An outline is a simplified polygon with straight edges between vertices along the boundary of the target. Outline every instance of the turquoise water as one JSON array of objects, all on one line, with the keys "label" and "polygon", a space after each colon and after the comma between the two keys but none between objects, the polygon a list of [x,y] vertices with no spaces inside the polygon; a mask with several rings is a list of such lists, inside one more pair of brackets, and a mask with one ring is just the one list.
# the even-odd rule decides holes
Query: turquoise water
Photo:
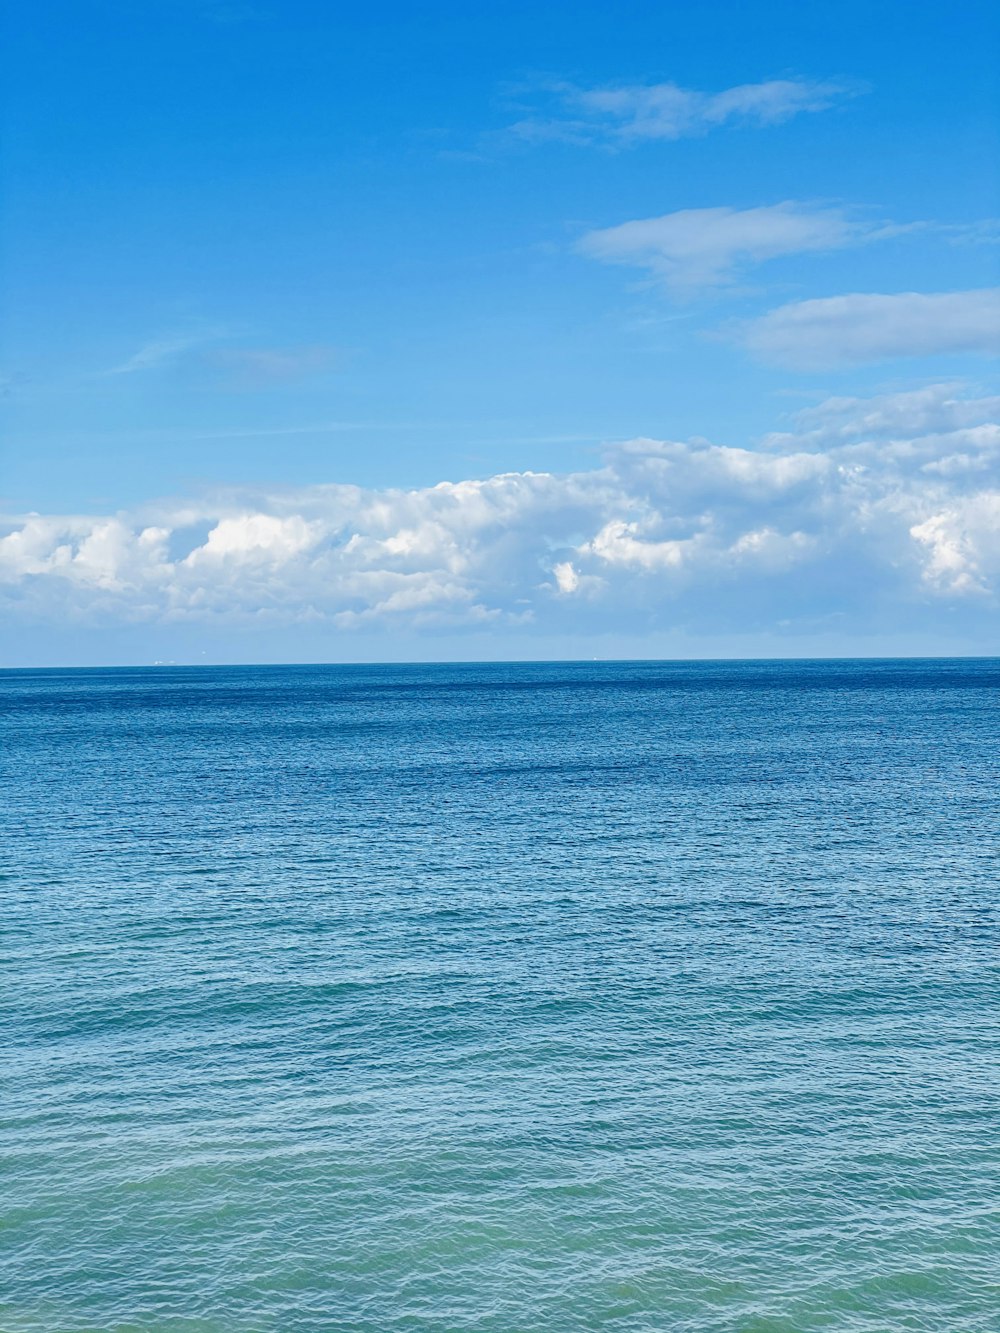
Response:
[{"label": "turquoise water", "polygon": [[98,670],[0,673],[4,780],[3,1217],[0,1245],[2,1333],[458,1333],[733,1333],[995,1332],[1000,1326],[1000,980],[996,858],[1000,819],[1000,662],[892,662]]}]

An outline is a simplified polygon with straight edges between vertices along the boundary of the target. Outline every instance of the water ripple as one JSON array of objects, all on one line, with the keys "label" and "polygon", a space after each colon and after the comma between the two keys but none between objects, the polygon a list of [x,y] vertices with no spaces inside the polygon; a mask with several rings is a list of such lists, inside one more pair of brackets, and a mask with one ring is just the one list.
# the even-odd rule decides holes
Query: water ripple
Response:
[{"label": "water ripple", "polygon": [[0,673],[3,754],[5,1099],[0,1135],[6,1182],[0,1252],[2,1333],[781,1333],[995,1333],[1000,1302],[1000,971],[996,862],[1000,812],[1000,665],[938,662],[125,670]]}]

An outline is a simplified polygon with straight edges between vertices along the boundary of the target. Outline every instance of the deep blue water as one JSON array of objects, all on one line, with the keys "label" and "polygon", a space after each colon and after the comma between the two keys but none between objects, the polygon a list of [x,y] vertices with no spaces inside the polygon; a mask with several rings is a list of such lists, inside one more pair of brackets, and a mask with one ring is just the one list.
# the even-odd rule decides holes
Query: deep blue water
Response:
[{"label": "deep blue water", "polygon": [[0,1329],[5,1333],[580,1333],[895,1333],[995,1333],[1000,1326],[1000,978],[997,853],[1000,836],[1000,661],[713,663],[15,671],[0,673],[5,1037]]}]

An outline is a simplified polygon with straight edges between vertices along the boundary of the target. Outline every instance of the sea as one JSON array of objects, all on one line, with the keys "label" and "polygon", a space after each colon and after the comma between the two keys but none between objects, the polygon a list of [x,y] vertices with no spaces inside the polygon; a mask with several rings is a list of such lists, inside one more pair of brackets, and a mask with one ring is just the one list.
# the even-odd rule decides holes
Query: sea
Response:
[{"label": "sea", "polygon": [[6,1333],[995,1333],[1000,1327],[1000,660],[859,660],[10,670],[0,674],[2,888],[0,1331]]}]

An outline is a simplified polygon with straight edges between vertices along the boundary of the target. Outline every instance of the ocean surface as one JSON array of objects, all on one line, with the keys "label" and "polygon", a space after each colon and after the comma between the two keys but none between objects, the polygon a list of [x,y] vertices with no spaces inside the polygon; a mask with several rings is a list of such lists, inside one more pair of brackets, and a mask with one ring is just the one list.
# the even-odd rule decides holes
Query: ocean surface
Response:
[{"label": "ocean surface", "polygon": [[995,1333],[1000,1327],[1000,661],[935,661],[122,669],[0,672],[3,891],[1,1333],[716,1333]]}]

